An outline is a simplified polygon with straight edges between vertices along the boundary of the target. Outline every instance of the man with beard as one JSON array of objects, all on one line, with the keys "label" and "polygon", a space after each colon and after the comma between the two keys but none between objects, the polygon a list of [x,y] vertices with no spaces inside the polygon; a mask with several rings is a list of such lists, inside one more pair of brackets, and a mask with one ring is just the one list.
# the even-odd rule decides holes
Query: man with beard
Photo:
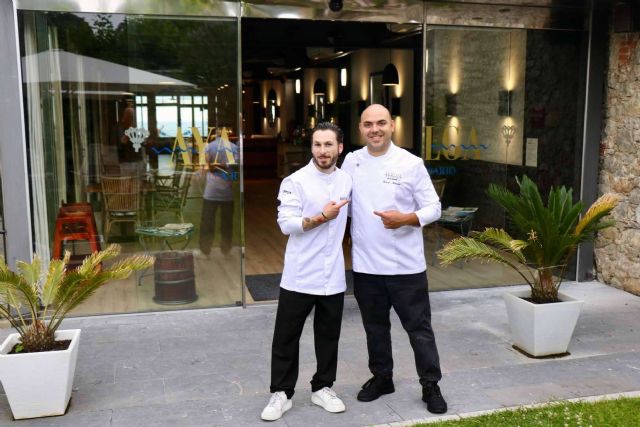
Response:
[{"label": "man with beard", "polygon": [[357,396],[358,400],[366,402],[395,391],[392,378],[393,364],[390,330],[390,309],[393,307],[409,337],[414,354],[417,372],[422,386],[422,398],[431,413],[446,413],[447,406],[437,383],[441,378],[438,353],[431,321],[422,227],[440,218],[441,205],[422,159],[395,145],[391,140],[395,125],[388,110],[381,105],[373,104],[363,111],[358,128],[367,146],[348,155],[341,168],[353,178],[351,238],[354,279],[354,294],[359,306],[366,334],[370,369],[373,377],[365,383]]},{"label": "man with beard", "polygon": [[332,413],[343,412],[346,406],[331,388],[336,376],[338,347],[341,325],[344,296],[346,288],[342,242],[347,220],[347,209],[341,209],[348,203],[351,190],[351,177],[336,167],[337,158],[343,149],[343,131],[331,123],[318,123],[312,134],[312,160],[303,168],[283,180],[279,193],[278,223],[283,233],[289,237],[286,249],[272,347],[270,401],[261,414],[262,419],[268,421],[278,420],[292,405],[292,398],[298,375],[299,355],[299,342],[306,319],[314,307],[314,339],[317,368],[311,382],[311,401]]}]

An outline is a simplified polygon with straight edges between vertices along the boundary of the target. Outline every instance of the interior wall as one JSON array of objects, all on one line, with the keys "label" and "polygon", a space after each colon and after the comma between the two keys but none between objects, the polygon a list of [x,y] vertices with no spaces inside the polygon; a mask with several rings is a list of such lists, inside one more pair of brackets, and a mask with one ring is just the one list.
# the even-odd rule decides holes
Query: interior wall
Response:
[{"label": "interior wall", "polygon": [[[477,143],[483,147],[478,160],[516,165],[521,165],[523,160],[526,42],[526,31],[520,30],[498,31],[488,31],[468,29],[436,29],[429,32],[433,40],[429,72],[428,89],[433,95],[431,106],[432,110],[427,125],[433,125],[433,144],[438,147],[470,145],[473,140],[472,131],[477,137]],[[499,91],[512,90],[511,116],[498,115]],[[451,94],[457,95],[457,113],[452,116],[446,116],[446,96]],[[505,126],[514,126],[516,131],[508,143],[502,133]]]},{"label": "interior wall", "polygon": [[370,99],[369,88],[369,81],[371,73],[381,72],[390,61],[397,67],[399,78],[399,84],[390,88],[390,97],[400,97],[401,114],[395,118],[396,128],[393,138],[395,144],[406,148],[419,147],[418,140],[414,145],[413,121],[416,114],[413,110],[414,90],[414,80],[413,71],[414,55],[412,50],[406,49],[364,49],[356,51],[351,54],[351,97],[353,101],[351,107],[352,126],[351,133],[351,139],[355,145],[363,145],[357,126],[360,120],[358,112],[358,101],[366,101],[368,105]]}]

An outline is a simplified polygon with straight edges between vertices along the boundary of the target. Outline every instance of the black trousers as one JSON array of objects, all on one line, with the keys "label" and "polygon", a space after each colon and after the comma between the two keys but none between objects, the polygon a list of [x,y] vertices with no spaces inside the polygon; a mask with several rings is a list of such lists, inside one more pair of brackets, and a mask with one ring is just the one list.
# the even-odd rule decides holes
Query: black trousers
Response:
[{"label": "black trousers", "polygon": [[374,275],[354,272],[354,294],[359,306],[366,334],[369,359],[369,369],[375,375],[393,377],[393,364],[390,328],[390,308],[393,307],[400,319],[403,327],[407,333],[414,353],[416,368],[421,384],[440,381],[441,377],[439,358],[434,335],[431,325],[431,316],[426,272],[407,275]]},{"label": "black trousers", "polygon": [[315,306],[314,326],[314,341],[317,366],[316,371],[311,381],[312,391],[316,391],[326,387],[332,387],[336,377],[338,352],[338,343],[340,335],[344,297],[344,293],[326,296],[300,293],[280,288],[280,293],[275,325],[272,348],[270,392],[284,391],[290,399],[293,395],[298,376],[299,360],[299,343],[305,321],[311,311]]},{"label": "black trousers", "polygon": [[203,199],[203,204],[201,216],[199,244],[202,253],[207,254],[211,253],[211,247],[216,234],[215,226],[216,220],[216,213],[220,209],[220,224],[221,244],[221,251],[226,254],[230,251],[232,244],[233,221],[234,207],[233,201],[212,201]]}]

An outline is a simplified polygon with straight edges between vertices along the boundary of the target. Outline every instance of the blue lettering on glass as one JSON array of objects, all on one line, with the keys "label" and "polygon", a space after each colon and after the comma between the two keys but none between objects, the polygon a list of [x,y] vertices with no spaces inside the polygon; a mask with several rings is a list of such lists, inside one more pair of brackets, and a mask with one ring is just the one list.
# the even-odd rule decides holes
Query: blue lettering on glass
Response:
[{"label": "blue lettering on glass", "polygon": [[436,167],[427,167],[428,172],[430,176],[452,176],[456,175],[457,171],[456,167],[452,166],[438,166]]},{"label": "blue lettering on glass", "polygon": [[213,172],[213,175],[227,181],[235,181],[239,180],[239,172],[235,171],[228,172],[217,169]]}]

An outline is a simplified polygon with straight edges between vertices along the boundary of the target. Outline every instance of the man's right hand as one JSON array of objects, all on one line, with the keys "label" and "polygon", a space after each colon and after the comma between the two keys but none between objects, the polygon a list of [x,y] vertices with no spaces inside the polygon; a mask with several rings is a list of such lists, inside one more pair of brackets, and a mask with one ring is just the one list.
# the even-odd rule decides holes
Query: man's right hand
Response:
[{"label": "man's right hand", "polygon": [[328,203],[323,207],[322,212],[327,220],[333,220],[339,215],[340,209],[348,203],[349,203],[349,200],[343,200],[339,202],[332,201]]}]

